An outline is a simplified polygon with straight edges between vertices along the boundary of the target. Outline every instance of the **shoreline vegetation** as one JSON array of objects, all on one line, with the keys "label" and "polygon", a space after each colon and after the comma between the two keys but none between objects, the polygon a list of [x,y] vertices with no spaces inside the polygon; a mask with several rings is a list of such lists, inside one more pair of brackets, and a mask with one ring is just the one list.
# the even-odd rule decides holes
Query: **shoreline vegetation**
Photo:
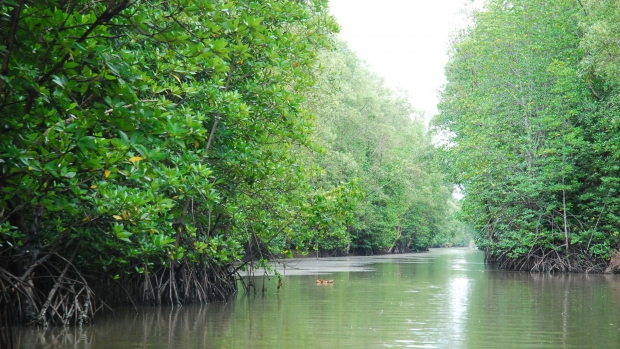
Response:
[{"label": "shoreline vegetation", "polygon": [[[327,1],[209,1],[177,0],[161,2],[117,0],[105,1],[19,0],[1,2],[0,41],[0,306],[3,325],[0,340],[7,344],[7,325],[87,325],[100,310],[121,305],[176,305],[223,301],[237,292],[238,271],[264,266],[272,256],[291,256],[293,251],[336,251],[363,254],[421,249],[470,233],[454,216],[460,207],[436,159],[436,150],[421,118],[404,97],[387,89],[336,36],[338,26],[327,10]],[[246,291],[257,288],[250,282],[241,284]]]},{"label": "shoreline vegetation", "polygon": [[616,58],[620,51],[618,26],[620,13],[617,1],[563,1],[544,2],[529,0],[504,1],[488,0],[482,9],[471,14],[471,24],[454,36],[446,69],[447,80],[439,106],[440,113],[432,122],[437,132],[450,135],[441,149],[447,170],[464,195],[461,216],[476,231],[475,244],[486,253],[486,261],[505,269],[553,272],[617,273],[620,242],[619,188],[620,133],[618,129],[620,72]]}]

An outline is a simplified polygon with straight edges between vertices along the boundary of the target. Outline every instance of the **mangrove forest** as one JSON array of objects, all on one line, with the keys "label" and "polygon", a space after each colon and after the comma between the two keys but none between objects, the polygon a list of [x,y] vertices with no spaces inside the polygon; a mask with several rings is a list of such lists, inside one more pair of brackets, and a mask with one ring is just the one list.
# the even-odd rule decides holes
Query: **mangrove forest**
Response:
[{"label": "mangrove forest", "polygon": [[177,305],[225,301],[241,287],[252,293],[260,286],[239,277],[241,271],[262,266],[274,256],[317,256],[415,251],[439,244],[468,243],[468,229],[455,218],[460,205],[452,196],[452,185],[442,173],[430,132],[406,98],[388,89],[343,42],[337,40],[338,25],[328,12],[327,1],[127,0],[8,0],[0,2],[0,195],[0,307],[3,320],[16,324],[89,324],[96,312],[119,305]]},{"label": "mangrove forest", "polygon": [[441,96],[440,113],[434,120],[434,127],[446,137],[442,148],[444,167],[451,175],[451,180],[460,186],[464,195],[461,215],[476,231],[476,245],[485,251],[487,260],[503,268],[521,270],[582,272],[618,272],[620,257],[617,253],[620,242],[620,128],[620,69],[617,58],[620,51],[620,2],[612,0],[589,1],[575,0],[544,1],[522,0],[514,1],[492,0],[471,16],[471,25],[458,33],[451,44],[450,59],[446,69],[447,82]]},{"label": "mangrove forest", "polygon": [[[96,313],[119,306],[202,304],[227,300],[239,292],[265,291],[254,278],[241,276],[268,269],[273,258],[367,255],[424,251],[431,247],[477,245],[487,262],[506,270],[602,273],[620,272],[620,64],[620,2],[612,0],[490,0],[469,15],[469,23],[453,35],[437,115],[425,115],[412,106],[405,92],[391,90],[337,35],[339,27],[325,0],[0,0],[0,323],[15,325],[83,325],[91,322]],[[5,339],[5,325],[0,332],[0,346]],[[283,281],[277,272],[278,291]]]}]

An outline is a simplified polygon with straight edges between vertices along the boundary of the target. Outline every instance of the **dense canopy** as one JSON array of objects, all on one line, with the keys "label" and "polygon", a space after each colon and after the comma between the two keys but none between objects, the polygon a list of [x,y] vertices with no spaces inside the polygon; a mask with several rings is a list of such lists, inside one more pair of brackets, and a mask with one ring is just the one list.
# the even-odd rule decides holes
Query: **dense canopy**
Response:
[{"label": "dense canopy", "polygon": [[[13,0],[0,2],[0,252],[0,307],[21,323],[85,323],[106,304],[185,304],[224,300],[237,291],[237,270],[264,264],[269,258],[313,251],[322,254],[372,253],[426,248],[437,241],[446,241],[456,207],[435,160],[431,140],[405,100],[383,87],[381,81],[366,70],[356,57],[333,38],[338,28],[324,0],[286,1],[173,0],[169,1],[125,0]],[[241,279],[244,289],[256,291],[255,283]]]},{"label": "dense canopy", "polygon": [[444,147],[445,163],[464,192],[463,216],[477,231],[476,244],[485,250],[488,260],[507,268],[527,270],[603,272],[619,245],[620,203],[618,199],[619,182],[618,82],[617,59],[611,57],[618,51],[618,1],[560,1],[544,2],[529,0],[487,1],[485,8],[473,14],[473,25],[455,37],[446,71],[448,82],[442,94],[440,114],[434,121],[435,126],[445,134],[452,132],[453,137]]}]

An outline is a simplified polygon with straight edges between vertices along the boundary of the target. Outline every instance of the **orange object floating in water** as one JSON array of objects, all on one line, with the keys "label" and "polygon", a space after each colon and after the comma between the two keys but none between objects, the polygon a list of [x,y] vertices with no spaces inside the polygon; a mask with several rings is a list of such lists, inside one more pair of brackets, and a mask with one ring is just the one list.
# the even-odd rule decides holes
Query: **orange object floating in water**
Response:
[{"label": "orange object floating in water", "polygon": [[332,280],[327,280],[320,279],[316,280],[316,282],[317,285],[328,284],[332,284],[335,282]]}]

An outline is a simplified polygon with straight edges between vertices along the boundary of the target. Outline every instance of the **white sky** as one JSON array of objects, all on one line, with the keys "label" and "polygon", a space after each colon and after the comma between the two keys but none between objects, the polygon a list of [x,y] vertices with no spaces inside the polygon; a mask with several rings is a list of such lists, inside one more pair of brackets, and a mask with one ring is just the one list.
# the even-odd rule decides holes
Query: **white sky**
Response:
[{"label": "white sky", "polygon": [[[365,60],[372,71],[384,78],[387,87],[394,89],[402,88],[408,91],[412,105],[417,110],[426,112],[428,118],[437,113],[438,91],[445,82],[445,78],[443,69],[447,61],[447,53],[450,37],[458,28],[462,28],[466,22],[466,17],[463,13],[463,9],[467,8],[471,9],[472,0],[329,0],[330,11],[336,18],[341,27],[340,37],[345,40],[361,59]],[[477,6],[482,0],[476,0]]]}]

